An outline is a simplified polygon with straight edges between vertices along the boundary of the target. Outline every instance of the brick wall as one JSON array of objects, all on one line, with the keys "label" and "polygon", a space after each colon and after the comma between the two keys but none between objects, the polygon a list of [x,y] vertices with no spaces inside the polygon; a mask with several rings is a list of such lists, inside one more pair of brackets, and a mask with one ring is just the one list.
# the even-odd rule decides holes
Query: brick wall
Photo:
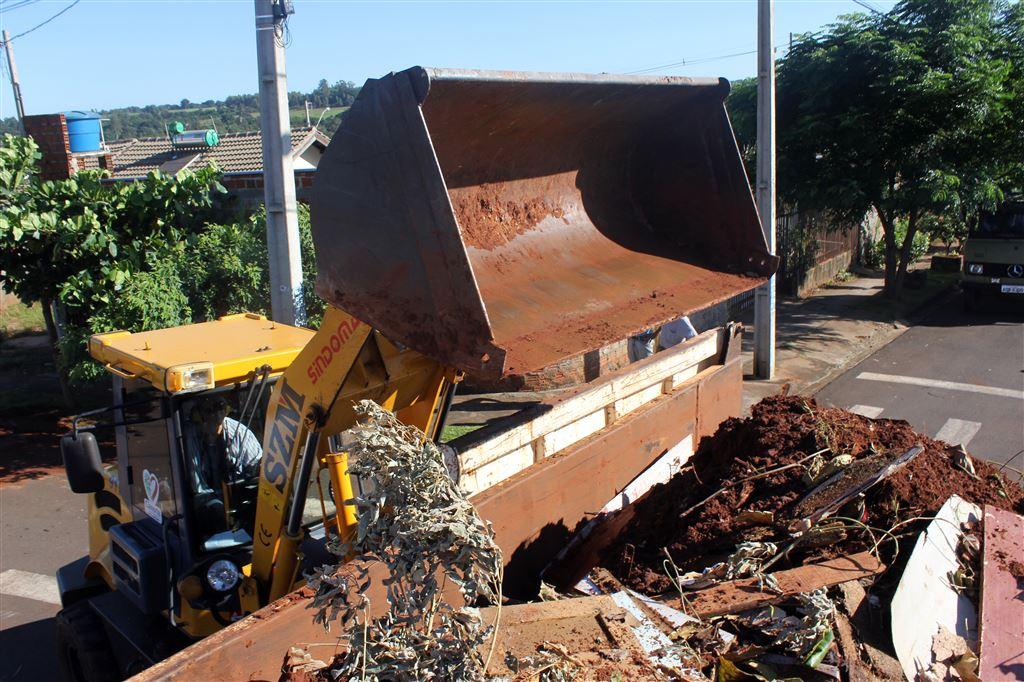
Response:
[{"label": "brick wall", "polygon": [[538,391],[562,388],[583,384],[629,364],[628,349],[628,340],[619,340],[599,349],[572,357],[521,377],[488,381],[467,375],[464,385],[466,391]]},{"label": "brick wall", "polygon": [[[222,179],[222,183],[231,195],[237,198],[242,205],[248,207],[253,207],[264,202],[264,179],[262,173],[255,173],[251,174],[227,175]],[[295,171],[296,196],[298,201],[308,203],[315,175],[315,170]]]},{"label": "brick wall", "polygon": [[65,117],[62,113],[26,116],[23,121],[26,133],[34,139],[40,150],[42,157],[39,163],[41,177],[45,180],[67,179],[75,173],[77,165],[71,155]]},{"label": "brick wall", "polygon": [[596,350],[566,360],[538,371],[525,375],[523,388],[527,390],[545,390],[583,384],[629,364],[628,349],[628,340],[620,340]]}]

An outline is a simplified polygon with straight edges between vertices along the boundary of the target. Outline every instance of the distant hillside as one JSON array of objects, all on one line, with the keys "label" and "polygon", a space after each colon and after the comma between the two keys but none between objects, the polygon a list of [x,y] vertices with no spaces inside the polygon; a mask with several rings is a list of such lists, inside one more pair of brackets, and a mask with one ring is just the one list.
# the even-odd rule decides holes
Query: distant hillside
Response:
[{"label": "distant hillside", "polygon": [[[258,94],[231,95],[222,100],[209,100],[202,102],[192,102],[186,99],[177,104],[134,106],[101,111],[105,137],[110,140],[164,136],[166,124],[176,121],[182,121],[188,129],[216,128],[220,133],[250,131],[259,129]],[[305,125],[306,120],[304,103],[309,100],[311,123],[315,123],[326,107],[331,108],[323,117],[321,126],[332,134],[338,123],[338,116],[351,105],[359,89],[353,82],[339,81],[331,86],[324,78],[310,93],[289,92],[289,103],[292,126]],[[0,119],[0,133],[20,133],[16,117]]]}]

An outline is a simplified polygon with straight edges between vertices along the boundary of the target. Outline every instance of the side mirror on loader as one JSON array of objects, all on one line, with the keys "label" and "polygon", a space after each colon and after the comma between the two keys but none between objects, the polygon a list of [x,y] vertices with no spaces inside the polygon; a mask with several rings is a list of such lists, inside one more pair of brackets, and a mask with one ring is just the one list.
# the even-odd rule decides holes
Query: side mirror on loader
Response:
[{"label": "side mirror on loader", "polygon": [[60,444],[61,453],[71,490],[76,493],[94,493],[104,489],[104,480],[101,457],[96,439],[92,432],[73,432],[62,437]]}]

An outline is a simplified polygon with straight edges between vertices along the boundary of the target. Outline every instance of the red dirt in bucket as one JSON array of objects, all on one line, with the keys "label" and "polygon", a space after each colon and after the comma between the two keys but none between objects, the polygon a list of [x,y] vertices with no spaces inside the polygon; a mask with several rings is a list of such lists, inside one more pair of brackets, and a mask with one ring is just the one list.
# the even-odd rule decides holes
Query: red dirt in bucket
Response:
[{"label": "red dirt in bucket", "polygon": [[453,209],[457,218],[464,242],[467,246],[489,251],[507,243],[517,236],[530,230],[547,217],[563,218],[564,210],[541,196],[511,199],[504,190],[504,185],[484,184],[450,190]]}]

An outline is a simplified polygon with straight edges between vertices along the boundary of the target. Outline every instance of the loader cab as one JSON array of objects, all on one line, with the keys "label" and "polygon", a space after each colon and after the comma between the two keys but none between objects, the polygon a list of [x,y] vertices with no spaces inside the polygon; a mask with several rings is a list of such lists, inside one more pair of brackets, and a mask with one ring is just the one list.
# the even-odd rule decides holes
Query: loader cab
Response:
[{"label": "loader cab", "polygon": [[165,523],[180,524],[187,532],[183,549],[194,557],[251,543],[262,450],[261,441],[268,397],[276,377],[257,375],[253,378],[195,393],[167,395],[141,380],[119,381],[124,419],[116,428],[118,446],[118,468],[128,485],[123,492],[135,522],[150,520],[161,526]]},{"label": "loader cab", "polygon": [[[278,324],[257,315],[233,315],[211,322],[133,334],[120,331],[90,338],[90,354],[113,374],[113,404],[78,416],[74,430],[61,441],[70,488],[88,498],[89,554],[57,571],[63,610],[59,622],[72,639],[88,636],[82,631],[103,627],[120,671],[146,665],[260,607],[255,581],[249,576],[265,417],[273,386],[314,332]],[[93,432],[116,444],[116,458],[102,463]],[[89,655],[73,645],[76,658]],[[323,506],[318,498],[315,505],[317,519]]]}]

